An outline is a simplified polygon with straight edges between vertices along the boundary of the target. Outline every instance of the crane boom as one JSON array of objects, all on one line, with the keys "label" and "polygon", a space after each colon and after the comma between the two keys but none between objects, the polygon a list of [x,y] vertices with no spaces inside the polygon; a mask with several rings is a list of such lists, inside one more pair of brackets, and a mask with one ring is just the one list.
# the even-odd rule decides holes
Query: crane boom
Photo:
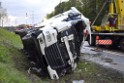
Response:
[{"label": "crane boom", "polygon": [[114,0],[116,12],[118,15],[117,25],[119,29],[124,28],[124,0]]}]

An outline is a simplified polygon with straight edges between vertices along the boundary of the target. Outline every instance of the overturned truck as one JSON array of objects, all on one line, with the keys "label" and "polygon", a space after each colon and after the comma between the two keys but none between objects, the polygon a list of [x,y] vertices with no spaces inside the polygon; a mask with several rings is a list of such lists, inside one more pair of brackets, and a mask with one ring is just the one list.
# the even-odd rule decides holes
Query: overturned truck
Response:
[{"label": "overturned truck", "polygon": [[89,20],[80,13],[76,8],[72,7],[71,9],[65,12],[53,17],[47,21],[46,21],[35,27],[29,30],[24,30],[26,29],[14,31],[16,32],[15,33],[19,34],[22,40],[22,41],[24,48],[23,48],[26,52],[28,55],[28,57],[32,64],[32,66],[30,69],[30,70],[34,70],[40,73],[41,75],[50,76],[51,79],[59,79],[59,77],[64,75],[72,71],[76,68],[77,62],[80,55],[80,47],[83,43],[86,38],[90,32],[90,25]]}]

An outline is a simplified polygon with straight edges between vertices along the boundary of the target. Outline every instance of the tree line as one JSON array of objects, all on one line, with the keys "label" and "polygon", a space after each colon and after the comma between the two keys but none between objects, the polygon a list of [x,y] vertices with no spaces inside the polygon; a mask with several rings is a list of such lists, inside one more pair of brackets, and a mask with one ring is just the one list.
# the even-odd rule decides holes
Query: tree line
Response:
[{"label": "tree line", "polygon": [[[47,18],[51,18],[51,17],[63,12],[68,10],[72,7],[76,7],[83,15],[90,19],[91,22],[93,22],[95,18],[101,9],[102,6],[106,0],[69,0],[68,2],[64,2],[60,3],[55,7],[54,11],[49,14],[47,14]],[[108,5],[106,5],[98,18],[95,23],[96,25],[100,25],[103,17],[105,16],[103,15],[106,15],[108,11]]]}]

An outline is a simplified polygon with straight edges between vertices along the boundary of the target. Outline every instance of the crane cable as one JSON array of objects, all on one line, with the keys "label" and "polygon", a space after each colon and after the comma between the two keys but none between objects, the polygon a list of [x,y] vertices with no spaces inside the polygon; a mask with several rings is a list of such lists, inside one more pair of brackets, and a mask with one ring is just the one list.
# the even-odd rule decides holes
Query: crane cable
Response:
[{"label": "crane cable", "polygon": [[91,25],[91,28],[93,26],[100,14],[107,3],[107,1],[105,1],[103,5],[95,18]]},{"label": "crane cable", "polygon": [[62,2],[61,0],[60,0],[59,5],[59,9],[60,11],[58,12],[63,13]]}]

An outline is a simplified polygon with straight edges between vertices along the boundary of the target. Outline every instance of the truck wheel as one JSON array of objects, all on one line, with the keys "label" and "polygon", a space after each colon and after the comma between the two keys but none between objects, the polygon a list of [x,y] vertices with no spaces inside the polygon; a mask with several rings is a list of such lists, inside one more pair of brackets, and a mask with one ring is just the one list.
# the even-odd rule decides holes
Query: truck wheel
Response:
[{"label": "truck wheel", "polygon": [[90,45],[90,40],[88,36],[88,44],[91,46],[95,46],[96,45],[95,36],[92,36],[91,39],[91,43]]},{"label": "truck wheel", "polygon": [[119,44],[121,49],[124,51],[124,37],[120,42],[120,44]]}]

